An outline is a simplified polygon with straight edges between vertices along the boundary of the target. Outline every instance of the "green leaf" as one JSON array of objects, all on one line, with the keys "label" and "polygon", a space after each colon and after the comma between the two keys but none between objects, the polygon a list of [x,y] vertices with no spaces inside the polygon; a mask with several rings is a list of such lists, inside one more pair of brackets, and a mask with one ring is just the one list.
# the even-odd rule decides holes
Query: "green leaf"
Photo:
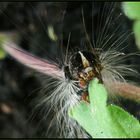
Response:
[{"label": "green leaf", "polygon": [[5,58],[6,54],[6,53],[1,47],[0,49],[0,60]]},{"label": "green leaf", "polygon": [[139,49],[140,49],[140,20],[136,21],[135,21],[133,25],[133,30],[135,37],[136,43]]},{"label": "green leaf", "polygon": [[136,20],[136,19],[140,20],[140,2],[123,2],[122,5],[123,9],[125,14],[128,18]]},{"label": "green leaf", "polygon": [[5,35],[1,34],[0,35],[0,59],[4,59],[6,56],[6,52],[2,49],[2,45],[3,43],[7,38]]},{"label": "green leaf", "polygon": [[108,107],[106,103],[107,101],[107,92],[103,85],[99,83],[98,84],[98,79],[95,79],[90,82],[88,92],[89,90],[89,95],[90,103],[89,103],[82,101],[80,103],[69,110],[69,116],[70,116],[78,122],[93,138],[139,138],[140,136],[140,125],[137,119],[136,119],[128,113],[121,108],[117,106],[113,105],[108,105]]},{"label": "green leaf", "polygon": [[6,57],[6,53],[3,49],[3,43],[8,40],[12,40],[13,42],[18,43],[20,40],[20,36],[18,32],[0,32],[0,59],[2,59]]},{"label": "green leaf", "polygon": [[49,36],[51,40],[56,41],[58,40],[58,38],[54,31],[54,29],[52,25],[49,25],[48,28],[48,36]]},{"label": "green leaf", "polygon": [[5,58],[6,56],[6,55],[5,51],[1,48],[0,49],[0,60]]}]

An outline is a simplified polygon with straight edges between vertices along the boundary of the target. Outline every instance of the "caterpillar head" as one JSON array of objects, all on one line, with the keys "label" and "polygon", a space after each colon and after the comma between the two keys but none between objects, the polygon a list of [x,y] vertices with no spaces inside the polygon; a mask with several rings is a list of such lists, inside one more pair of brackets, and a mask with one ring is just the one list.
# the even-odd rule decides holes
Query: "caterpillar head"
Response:
[{"label": "caterpillar head", "polygon": [[93,79],[95,77],[96,77],[102,81],[102,80],[100,72],[102,68],[101,64],[100,63],[99,59],[97,55],[91,52],[85,51],[80,51],[75,53],[70,57],[69,61],[69,65],[66,67],[65,68],[65,73],[68,78],[77,80],[78,82],[79,80],[79,86],[82,88],[86,88],[88,83],[89,83],[89,81]]}]

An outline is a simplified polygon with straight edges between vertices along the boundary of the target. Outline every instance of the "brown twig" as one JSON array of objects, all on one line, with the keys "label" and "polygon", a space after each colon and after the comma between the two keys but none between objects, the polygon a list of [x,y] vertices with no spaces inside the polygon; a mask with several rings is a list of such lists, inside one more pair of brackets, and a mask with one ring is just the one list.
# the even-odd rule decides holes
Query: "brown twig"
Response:
[{"label": "brown twig", "polygon": [[116,94],[122,97],[133,100],[138,101],[140,101],[140,87],[138,87],[128,83],[125,83],[117,82],[114,87],[115,91],[115,95]]}]

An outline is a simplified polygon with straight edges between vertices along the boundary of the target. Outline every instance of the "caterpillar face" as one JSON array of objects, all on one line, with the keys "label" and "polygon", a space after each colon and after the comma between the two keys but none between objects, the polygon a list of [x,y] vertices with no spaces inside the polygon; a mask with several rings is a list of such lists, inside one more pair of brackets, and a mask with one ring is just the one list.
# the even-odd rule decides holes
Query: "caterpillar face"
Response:
[{"label": "caterpillar face", "polygon": [[71,56],[69,60],[69,64],[65,69],[65,73],[66,77],[71,78],[69,79],[74,79],[79,81],[79,86],[82,88],[86,88],[88,83],[89,83],[89,81],[93,79],[95,77],[99,78],[101,82],[102,80],[100,72],[102,68],[101,64],[100,63],[99,59],[97,55],[92,53],[93,52],[84,51],[80,51],[78,52],[77,52]]}]

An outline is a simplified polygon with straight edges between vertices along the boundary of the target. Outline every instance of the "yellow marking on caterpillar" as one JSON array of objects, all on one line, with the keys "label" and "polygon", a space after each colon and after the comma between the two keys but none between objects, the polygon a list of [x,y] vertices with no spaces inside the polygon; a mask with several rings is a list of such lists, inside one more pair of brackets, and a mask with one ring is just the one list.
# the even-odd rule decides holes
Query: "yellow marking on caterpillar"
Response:
[{"label": "yellow marking on caterpillar", "polygon": [[79,53],[81,57],[84,68],[89,67],[90,66],[89,62],[81,52],[79,50]]}]

